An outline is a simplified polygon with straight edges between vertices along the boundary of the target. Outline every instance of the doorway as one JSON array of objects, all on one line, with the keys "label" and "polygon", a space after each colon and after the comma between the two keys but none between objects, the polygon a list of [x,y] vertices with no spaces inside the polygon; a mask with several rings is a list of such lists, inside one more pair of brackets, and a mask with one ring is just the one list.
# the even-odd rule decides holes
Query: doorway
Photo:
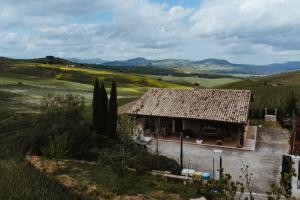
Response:
[{"label": "doorway", "polygon": [[179,132],[183,131],[183,120],[181,119],[175,119],[175,132]]}]

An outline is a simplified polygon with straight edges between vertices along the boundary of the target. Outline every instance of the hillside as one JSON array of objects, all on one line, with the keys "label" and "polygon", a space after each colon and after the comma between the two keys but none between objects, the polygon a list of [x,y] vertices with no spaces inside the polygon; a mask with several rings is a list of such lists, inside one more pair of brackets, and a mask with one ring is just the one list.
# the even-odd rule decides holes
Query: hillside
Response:
[{"label": "hillside", "polygon": [[103,66],[118,67],[130,67],[134,68],[143,67],[157,67],[163,69],[167,69],[172,70],[176,72],[183,72],[188,74],[193,73],[221,74],[234,75],[267,75],[284,72],[296,70],[300,70],[300,62],[295,62],[277,63],[265,65],[238,64],[232,63],[226,60],[216,59],[207,59],[195,61],[183,59],[172,59],[154,60],[150,60],[143,58],[135,58],[133,59],[124,60],[118,61],[114,61],[102,63]]},{"label": "hillside", "polygon": [[[127,70],[108,69],[103,67],[72,63],[63,59],[55,58],[55,62],[61,62],[61,64],[48,64],[49,60],[45,58],[26,60],[20,60],[5,58],[0,58],[0,104],[8,106],[17,110],[23,110],[34,109],[42,97],[48,94],[52,95],[74,93],[84,96],[88,104],[91,103],[93,83],[95,76],[109,88],[112,79],[116,80],[118,87],[119,100],[120,104],[127,102],[138,97],[151,87],[174,88],[185,88],[190,87],[197,81],[203,87],[229,88],[240,89],[252,89],[254,100],[252,107],[255,112],[251,117],[261,117],[264,107],[275,108],[280,108],[284,104],[283,102],[290,93],[294,93],[300,98],[300,71],[296,71],[263,77],[255,78],[239,79],[231,77],[202,75],[205,77],[194,75],[184,77],[181,73],[173,75],[148,75],[144,72],[140,74]],[[75,65],[75,67],[68,67],[69,63]],[[227,61],[221,61],[225,64]],[[137,69],[142,67],[136,67]]]},{"label": "hillside", "polygon": [[[264,110],[264,108],[276,108],[280,110],[287,106],[287,103],[292,96],[295,96],[298,100],[298,106],[300,106],[300,71],[291,72],[273,75],[265,77],[255,78],[250,78],[240,81],[224,85],[218,88],[233,89],[247,89],[252,90],[253,94],[253,98],[252,109],[251,117],[262,118]],[[278,115],[281,115],[280,111]]]},{"label": "hillside", "polygon": [[91,102],[94,80],[96,76],[106,87],[110,87],[111,81],[113,79],[118,83],[118,92],[119,102],[125,102],[139,96],[150,87],[182,88],[187,87],[180,84],[174,83],[136,74],[117,72],[109,70],[95,69],[79,65],[72,67],[66,66],[69,64],[74,64],[64,60],[56,59],[62,62],[62,64],[49,64],[46,59],[18,60],[6,58],[0,58],[0,104],[10,107],[17,110],[26,110],[34,109],[39,103],[42,97],[48,95],[62,95],[72,93],[78,94],[84,96],[88,104]]}]

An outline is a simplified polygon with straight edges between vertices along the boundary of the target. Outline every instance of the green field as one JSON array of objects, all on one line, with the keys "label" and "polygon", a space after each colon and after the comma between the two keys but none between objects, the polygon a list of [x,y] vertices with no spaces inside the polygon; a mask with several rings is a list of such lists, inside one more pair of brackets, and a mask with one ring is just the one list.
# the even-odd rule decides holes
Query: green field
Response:
[{"label": "green field", "polygon": [[186,86],[166,81],[162,81],[142,75],[134,74],[128,74],[106,70],[100,70],[89,68],[80,67],[68,68],[63,65],[55,65],[37,63],[25,62],[20,62],[0,63],[0,104],[15,110],[24,111],[35,109],[43,96],[49,95],[63,95],[71,93],[83,96],[88,104],[90,104],[92,99],[93,83],[96,76],[103,84],[105,84],[108,94],[110,90],[111,79],[117,81],[119,104],[125,103],[132,99],[138,98],[142,93],[146,91],[151,87],[176,88],[186,88]]},{"label": "green field", "polygon": [[168,76],[164,76],[146,75],[149,77],[159,79],[163,81],[166,81],[174,83],[189,85],[191,85],[195,83],[197,81],[200,85],[201,86],[206,88],[215,87],[226,84],[237,82],[241,80],[242,79],[236,78],[210,78],[192,77],[182,77]]},{"label": "green field", "polygon": [[278,108],[282,107],[285,97],[293,91],[299,98],[300,94],[299,90],[300,84],[300,72],[298,71],[264,77],[256,78],[241,79],[228,77],[205,78],[201,77],[187,77],[165,76],[138,74],[129,72],[127,73],[113,70],[94,68],[90,68],[87,66],[76,65],[74,68],[70,68],[63,64],[45,64],[43,60],[0,60],[0,101],[1,105],[12,108],[15,110],[32,110],[38,105],[41,98],[47,94],[58,95],[62,95],[70,93],[78,94],[85,97],[87,104],[91,103],[93,83],[96,76],[105,85],[109,93],[112,78],[117,82],[118,89],[119,105],[127,102],[140,96],[151,87],[172,88],[190,88],[197,80],[202,87],[207,88],[248,89],[253,91],[254,102],[251,106],[261,113],[255,116],[261,115],[262,109],[266,107],[273,108]]},{"label": "green field", "polygon": [[[90,104],[92,99],[92,95],[93,87],[92,85],[85,84],[62,80],[43,78],[21,74],[6,74],[0,74],[0,98],[0,102],[4,100],[5,96],[11,101],[7,102],[13,108],[24,110],[28,106],[31,108],[39,104],[43,96],[50,95],[56,95],[77,94],[83,96],[88,104]],[[140,93],[137,89],[135,90],[128,88],[119,88],[118,92],[119,94],[120,101],[122,101],[121,99],[133,98],[137,98]]]}]

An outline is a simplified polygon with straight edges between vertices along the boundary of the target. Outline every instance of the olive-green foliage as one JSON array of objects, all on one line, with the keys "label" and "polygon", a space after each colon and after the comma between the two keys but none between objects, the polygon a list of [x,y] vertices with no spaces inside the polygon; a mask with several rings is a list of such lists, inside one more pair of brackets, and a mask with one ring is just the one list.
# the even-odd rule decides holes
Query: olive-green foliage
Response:
[{"label": "olive-green foliage", "polygon": [[198,190],[199,193],[207,199],[222,200],[233,200],[239,188],[243,187],[240,182],[236,182],[232,181],[232,178],[230,174],[224,174],[222,171],[220,174],[220,178],[219,180],[213,179],[211,179],[206,182],[202,179],[195,179],[194,182],[195,185]]},{"label": "olive-green foliage", "polygon": [[108,136],[108,98],[106,90],[104,83],[101,84],[100,96],[101,94],[100,109],[101,116],[100,120],[101,128],[100,132],[103,136],[104,135]]},{"label": "olive-green foliage", "polygon": [[[53,158],[60,157],[62,152],[65,152],[63,157],[68,157],[79,158],[90,157],[89,149],[96,145],[95,133],[90,129],[91,125],[85,122],[83,117],[84,105],[84,101],[81,96],[71,95],[67,95],[65,96],[46,96],[43,100],[41,106],[41,113],[38,118],[37,121],[38,126],[34,135],[31,151],[32,154],[39,154],[46,153],[47,156],[52,156]],[[69,153],[65,153],[67,149]],[[58,155],[54,155],[55,152]],[[56,149],[61,148],[63,149]]]},{"label": "olive-green foliage", "polygon": [[280,77],[277,78],[279,79],[269,80],[269,78],[254,79],[250,79],[222,86],[222,88],[231,89],[244,89],[251,90],[253,95],[253,101],[250,108],[250,118],[263,118],[264,114],[264,108],[269,108],[269,111],[272,112],[271,109],[278,108],[278,117],[281,118],[285,116],[290,112],[291,107],[292,103],[296,101],[299,107],[300,101],[300,85],[294,86],[293,87],[292,82],[288,85],[284,85],[280,83]]},{"label": "olive-green foliage", "polygon": [[24,161],[24,154],[30,149],[32,142],[32,138],[34,138],[36,133],[35,128],[37,122],[35,114],[29,113],[20,114],[2,107],[0,110],[0,187],[0,199],[11,200],[15,199],[16,200],[20,199],[25,200],[38,200],[43,199],[47,200],[66,199],[85,199],[71,193],[71,191],[49,176],[36,170]]},{"label": "olive-green foliage", "polygon": [[283,175],[280,180],[279,184],[272,184],[271,186],[271,190],[266,192],[268,196],[268,200],[279,200],[284,199],[289,200],[293,199],[291,195],[292,194],[291,181],[293,176],[297,176],[296,175],[294,168],[293,170],[290,170],[290,172],[283,174]]},{"label": "olive-green foliage", "polygon": [[154,170],[169,171],[175,174],[180,173],[180,166],[176,161],[171,159],[164,156],[159,156],[151,154],[147,150],[142,147],[129,145],[122,145],[118,144],[107,149],[102,151],[98,158],[98,161],[100,164],[114,166],[116,170],[128,167],[136,169],[138,172],[143,173]]},{"label": "olive-green foliage", "polygon": [[93,109],[92,111],[94,126],[98,134],[101,132],[101,109],[100,111],[101,105],[101,92],[98,79],[96,78],[95,78],[93,94],[93,98],[92,105]]},{"label": "olive-green foliage", "polygon": [[108,124],[108,128],[109,136],[114,139],[116,139],[118,138],[117,131],[117,125],[118,113],[117,96],[117,90],[115,81],[112,81],[112,83],[110,95],[109,101]]},{"label": "olive-green foliage", "polygon": [[119,115],[118,117],[118,121],[117,130],[118,138],[125,144],[132,144],[133,142],[132,137],[134,128],[136,127],[136,120],[132,117],[125,115]]},{"label": "olive-green foliage", "polygon": [[49,158],[61,159],[70,157],[71,149],[70,139],[68,134],[60,134],[62,135],[54,136],[49,136],[48,143],[47,145],[42,148],[42,151],[43,155]]},{"label": "olive-green foliage", "polygon": [[56,199],[65,200],[73,199],[75,200],[84,199],[79,196],[74,194],[68,189],[50,177],[38,171],[33,168],[28,164],[24,162],[13,161],[13,160],[8,161],[2,160],[0,163],[0,199],[11,200],[20,200],[18,199],[26,200],[41,200],[39,199],[48,200],[58,200]]}]

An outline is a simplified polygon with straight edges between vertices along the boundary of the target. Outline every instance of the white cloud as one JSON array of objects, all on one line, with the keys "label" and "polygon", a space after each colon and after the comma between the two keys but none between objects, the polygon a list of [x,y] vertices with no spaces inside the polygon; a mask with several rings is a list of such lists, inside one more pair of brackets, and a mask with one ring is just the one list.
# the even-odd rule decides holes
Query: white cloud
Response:
[{"label": "white cloud", "polygon": [[228,59],[235,62],[262,63],[276,62],[300,59],[300,13],[298,9],[300,5],[300,1],[296,0],[205,0],[197,7],[184,7],[179,5],[171,6],[164,3],[159,3],[148,0],[113,0],[109,1],[99,0],[56,0],[46,1],[30,0],[24,1],[9,0],[0,2],[0,35],[1,39],[0,54],[4,56],[19,57],[34,57],[52,54],[57,56],[89,58],[94,57],[100,57],[104,59],[122,59],[140,56],[151,58],[178,58],[201,59],[209,57]]},{"label": "white cloud", "polygon": [[300,13],[298,8],[300,7],[300,1],[296,0],[229,0],[206,0],[198,10],[191,16],[189,20],[192,25],[189,33],[195,37],[202,37],[229,38],[234,37],[254,43],[260,43],[272,45],[276,48],[277,46],[283,48],[293,48],[292,44],[300,45],[300,41],[297,36],[300,32]]}]

